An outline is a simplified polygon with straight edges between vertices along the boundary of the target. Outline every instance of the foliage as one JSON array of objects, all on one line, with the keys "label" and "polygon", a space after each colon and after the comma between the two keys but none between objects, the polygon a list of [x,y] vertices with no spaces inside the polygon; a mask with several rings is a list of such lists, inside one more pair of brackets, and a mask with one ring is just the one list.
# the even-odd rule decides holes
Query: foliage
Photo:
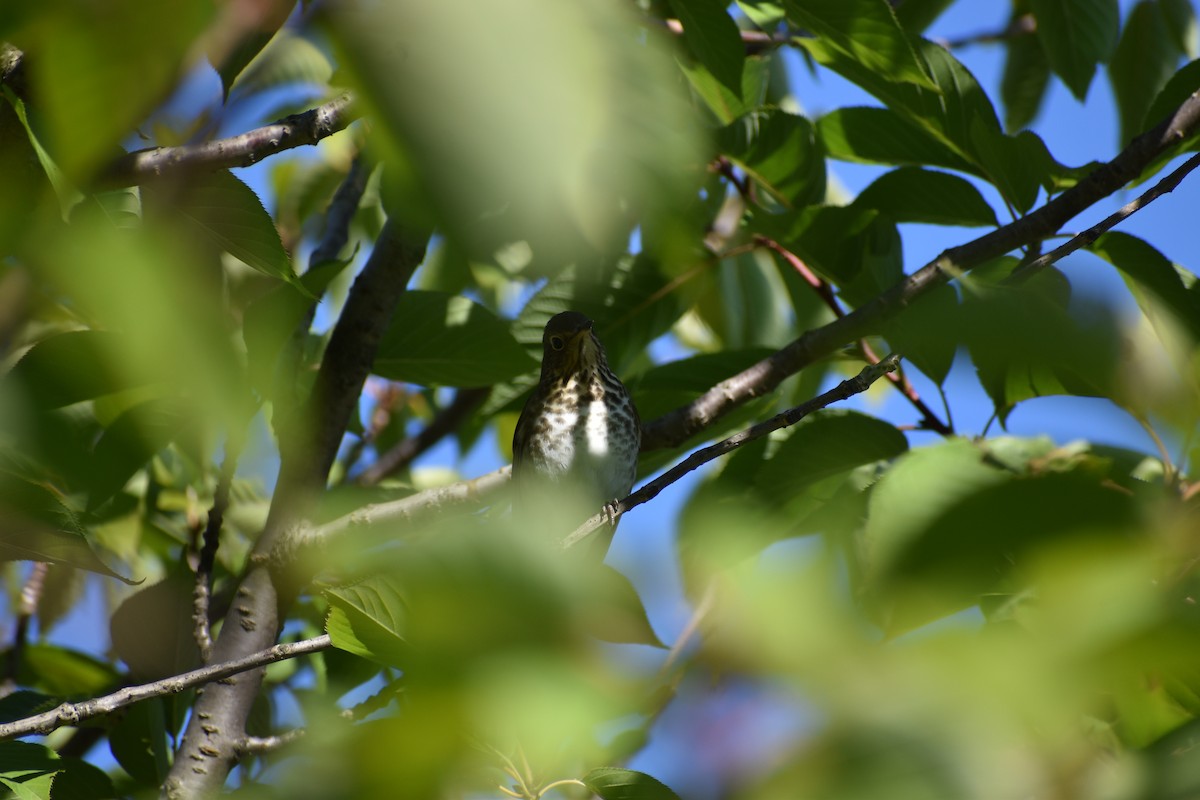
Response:
[{"label": "foliage", "polygon": [[[929,28],[955,0],[705,0],[325,3],[47,0],[0,14],[0,325],[0,552],[9,610],[0,725],[287,642],[329,634],[333,647],[194,692],[165,687],[152,699],[27,740],[0,742],[0,782],[16,798],[200,795],[218,785],[250,797],[598,796],[604,798],[1181,798],[1200,794],[1193,750],[1200,727],[1200,540],[1200,282],[1152,242],[1117,229],[1088,236],[1079,259],[1119,275],[1126,292],[1099,300],[1052,264],[1029,268],[1068,228],[1037,229],[1038,211],[1075,196],[1073,214],[1105,200],[1076,152],[1051,152],[1035,126],[1057,83],[1078,100],[1112,89],[1116,154],[1137,139],[1135,181],[1150,187],[1197,147],[1199,125],[1161,144],[1142,138],[1200,88],[1196,12],[1189,0],[1012,0],[1010,23],[992,42],[1006,57],[1001,81],[986,88]],[[587,313],[648,425],[643,478],[708,442],[812,398],[829,378],[895,351],[906,365],[890,389],[906,405],[825,410],[736,450],[699,478],[675,520],[654,500],[629,512],[671,528],[691,622],[665,633],[655,592],[558,544],[581,520],[545,520],[540,531],[512,523],[503,491],[455,484],[496,451],[506,457],[520,403],[536,379],[543,324],[565,308]],[[1052,395],[1124,411],[1151,434],[1145,451],[1112,446],[1100,428],[1078,442],[999,431],[1015,411]],[[955,431],[946,386],[972,370],[998,427]],[[918,225],[948,228],[959,245],[994,235],[994,252],[957,248],[924,270],[904,258]],[[843,78],[862,93],[814,114],[787,81],[800,61],[819,79]],[[843,163],[872,166],[871,182],[850,198],[836,177]],[[714,697],[744,703],[750,723],[702,717]],[[102,605],[108,635],[77,621]],[[789,732],[775,737],[754,722],[770,715]],[[420,457],[443,440],[459,455]],[[202,703],[226,703],[219,725]]]}]

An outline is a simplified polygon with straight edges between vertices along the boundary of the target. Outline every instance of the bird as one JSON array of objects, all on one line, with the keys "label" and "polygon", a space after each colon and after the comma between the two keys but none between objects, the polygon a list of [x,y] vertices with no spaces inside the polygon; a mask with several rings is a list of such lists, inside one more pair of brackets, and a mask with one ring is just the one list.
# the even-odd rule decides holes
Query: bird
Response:
[{"label": "bird", "polygon": [[542,334],[543,356],[538,384],[524,406],[514,432],[512,477],[517,486],[515,508],[528,516],[548,510],[556,513],[604,509],[614,531],[616,526],[614,503],[629,494],[634,484],[642,430],[638,413],[627,389],[608,365],[605,349],[593,331],[593,321],[577,311],[565,311],[550,318]]}]

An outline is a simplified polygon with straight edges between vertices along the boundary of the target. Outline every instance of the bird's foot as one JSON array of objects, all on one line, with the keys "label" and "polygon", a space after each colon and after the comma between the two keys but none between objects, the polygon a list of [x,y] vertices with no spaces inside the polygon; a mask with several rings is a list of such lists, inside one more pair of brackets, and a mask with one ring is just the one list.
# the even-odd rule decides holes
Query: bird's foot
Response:
[{"label": "bird's foot", "polygon": [[603,506],[602,512],[611,528],[615,529],[621,514],[618,498],[614,498]]}]

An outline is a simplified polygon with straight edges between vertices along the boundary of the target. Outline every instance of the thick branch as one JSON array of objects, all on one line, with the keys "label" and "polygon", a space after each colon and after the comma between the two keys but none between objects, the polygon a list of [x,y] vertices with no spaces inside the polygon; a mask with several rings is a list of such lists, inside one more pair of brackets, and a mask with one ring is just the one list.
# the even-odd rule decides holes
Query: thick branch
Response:
[{"label": "thick branch", "polygon": [[281,552],[278,557],[285,562],[290,559],[291,551],[327,544],[332,538],[361,527],[388,522],[409,522],[450,507],[486,500],[507,485],[511,474],[511,466],[506,466],[477,478],[423,491],[395,501],[367,505],[318,527],[297,532],[288,543],[288,552]]},{"label": "thick branch", "polygon": [[1023,282],[1038,272],[1076,251],[1093,243],[1103,234],[1162,195],[1172,192],[1176,188],[1186,175],[1200,165],[1200,154],[1195,154],[1175,170],[1137,198],[1094,226],[1078,234],[1054,250],[1022,265],[1014,271],[1009,280],[1013,283]]},{"label": "thick branch", "polygon": [[[267,521],[251,557],[251,567],[238,586],[233,607],[213,648],[213,659],[225,663],[269,646],[277,639],[284,611],[306,578],[274,570],[269,554],[296,530],[323,489],[339,445],[396,303],[424,254],[427,234],[409,235],[393,218],[384,227],[369,259],[355,281],[332,334],[301,423],[286,423],[280,437],[281,468]],[[238,746],[246,737],[245,722],[261,686],[263,670],[259,669],[208,686],[198,698],[163,790],[168,798],[208,797],[220,790],[239,756]]]},{"label": "thick branch", "polygon": [[701,466],[746,444],[779,429],[795,424],[808,415],[833,403],[864,391],[880,378],[899,368],[899,355],[889,355],[877,363],[866,366],[854,377],[841,382],[838,386],[814,398],[712,445],[696,451],[657,478],[631,494],[594,515],[563,540],[564,549],[574,546],[599,528],[609,524],[625,512],[654,498],[665,488]]},{"label": "thick branch", "polygon": [[880,295],[844,317],[809,332],[787,346],[740,373],[720,383],[694,401],[643,426],[642,447],[643,451],[678,446],[725,414],[753,398],[773,391],[784,379],[851,342],[878,331],[883,324],[928,291],[973,268],[1013,250],[1054,235],[1062,225],[1088,207],[1125,186],[1167,150],[1200,128],[1200,91],[1183,103],[1171,117],[1132,141],[1116,158],[1092,171],[1076,185],[1028,215],[965,244],[951,248]]},{"label": "thick branch", "polygon": [[142,700],[169,695],[224,679],[233,675],[280,661],[320,651],[332,646],[329,635],[324,635],[290,644],[280,644],[240,659],[208,666],[169,678],[142,685],[127,687],[108,695],[77,703],[64,703],[51,711],[9,723],[0,724],[0,740],[35,734],[44,734],[66,725],[76,725],[85,720],[104,715]]},{"label": "thick branch", "polygon": [[304,145],[311,145],[347,127],[359,115],[349,93],[344,94],[308,111],[288,116],[268,125],[234,136],[196,144],[151,148],[130,153],[116,160],[100,179],[102,185],[113,188],[140,184],[152,178],[249,166],[279,152]]}]

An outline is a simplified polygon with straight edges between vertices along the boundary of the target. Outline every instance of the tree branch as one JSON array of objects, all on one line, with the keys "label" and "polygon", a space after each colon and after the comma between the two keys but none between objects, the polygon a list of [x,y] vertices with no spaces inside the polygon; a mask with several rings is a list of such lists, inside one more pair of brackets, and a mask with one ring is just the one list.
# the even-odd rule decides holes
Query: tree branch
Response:
[{"label": "tree branch", "polygon": [[1183,103],[1171,117],[1135,139],[1112,160],[1096,168],[1080,182],[1030,214],[967,243],[944,251],[941,255],[853,312],[820,328],[814,329],[770,356],[722,382],[688,404],[642,426],[642,451],[678,446],[728,412],[751,399],[773,391],[784,379],[844,346],[874,332],[925,293],[975,267],[1012,250],[1053,235],[1066,222],[1096,202],[1122,188],[1170,148],[1200,128],[1200,91]]},{"label": "tree branch", "polygon": [[99,179],[101,186],[115,188],[140,184],[165,175],[177,175],[248,166],[283,151],[303,145],[311,145],[347,127],[359,114],[349,93],[345,93],[313,109],[285,117],[273,123],[238,135],[196,144],[150,148],[129,153],[116,160]]},{"label": "tree branch", "polygon": [[395,501],[366,505],[349,514],[313,528],[298,530],[275,557],[282,562],[287,563],[296,551],[326,544],[334,538],[355,529],[385,522],[406,522],[415,520],[443,509],[472,502],[480,502],[490,497],[507,485],[511,474],[511,466],[505,466],[479,477],[424,491]]},{"label": "tree branch", "polygon": [[406,438],[378,457],[374,463],[360,475],[357,481],[360,485],[375,485],[384,478],[407,467],[414,460],[443,438],[458,429],[474,410],[482,404],[490,392],[490,387],[459,389],[452,402],[444,408],[415,436]]},{"label": "tree branch", "polygon": [[0,740],[35,734],[45,734],[65,725],[75,725],[88,719],[104,715],[142,700],[169,695],[224,679],[233,675],[280,661],[324,650],[331,646],[330,635],[323,635],[289,644],[279,644],[246,657],[208,666],[151,683],[128,687],[105,696],[76,703],[63,703],[54,710],[13,722],[0,724]]},{"label": "tree branch", "polygon": [[833,389],[719,442],[698,450],[651,482],[591,517],[565,538],[562,545],[564,549],[574,546],[600,527],[613,523],[625,512],[654,498],[665,488],[699,467],[748,443],[779,429],[793,425],[808,415],[833,403],[864,391],[880,378],[899,368],[900,356],[892,354],[875,364],[867,365],[854,377],[843,381]]},{"label": "tree branch", "polygon": [[1200,152],[1187,160],[1175,170],[1144,193],[1096,225],[1076,235],[1054,250],[1019,266],[1009,277],[1008,282],[1015,284],[1022,283],[1043,269],[1070,254],[1093,243],[1103,234],[1162,195],[1172,192],[1180,183],[1186,175],[1200,165]]},{"label": "tree branch", "polygon": [[[329,341],[302,419],[286,423],[280,437],[280,472],[266,523],[250,558],[250,567],[238,586],[232,610],[214,646],[213,659],[222,662],[234,660],[269,646],[278,637],[284,612],[307,577],[278,570],[269,555],[302,526],[304,518],[324,487],[339,445],[396,304],[426,249],[426,233],[411,234],[392,217],[385,225],[371,255],[353,285]],[[167,798],[206,798],[218,792],[238,758],[238,744],[246,738],[245,722],[261,686],[263,670],[259,669],[209,686],[198,697],[164,788]]]},{"label": "tree branch", "polygon": [[[811,271],[803,260],[774,240],[761,235],[755,235],[754,242],[776,253],[792,267],[816,293],[837,318],[847,315],[838,301],[831,285]],[[954,432],[948,423],[944,423],[924,402],[902,370],[898,370],[894,373],[888,373],[886,377],[922,416],[921,429],[934,431],[943,436],[951,436]],[[879,363],[880,359],[865,337],[859,340],[858,349],[863,359],[870,364]]]}]

